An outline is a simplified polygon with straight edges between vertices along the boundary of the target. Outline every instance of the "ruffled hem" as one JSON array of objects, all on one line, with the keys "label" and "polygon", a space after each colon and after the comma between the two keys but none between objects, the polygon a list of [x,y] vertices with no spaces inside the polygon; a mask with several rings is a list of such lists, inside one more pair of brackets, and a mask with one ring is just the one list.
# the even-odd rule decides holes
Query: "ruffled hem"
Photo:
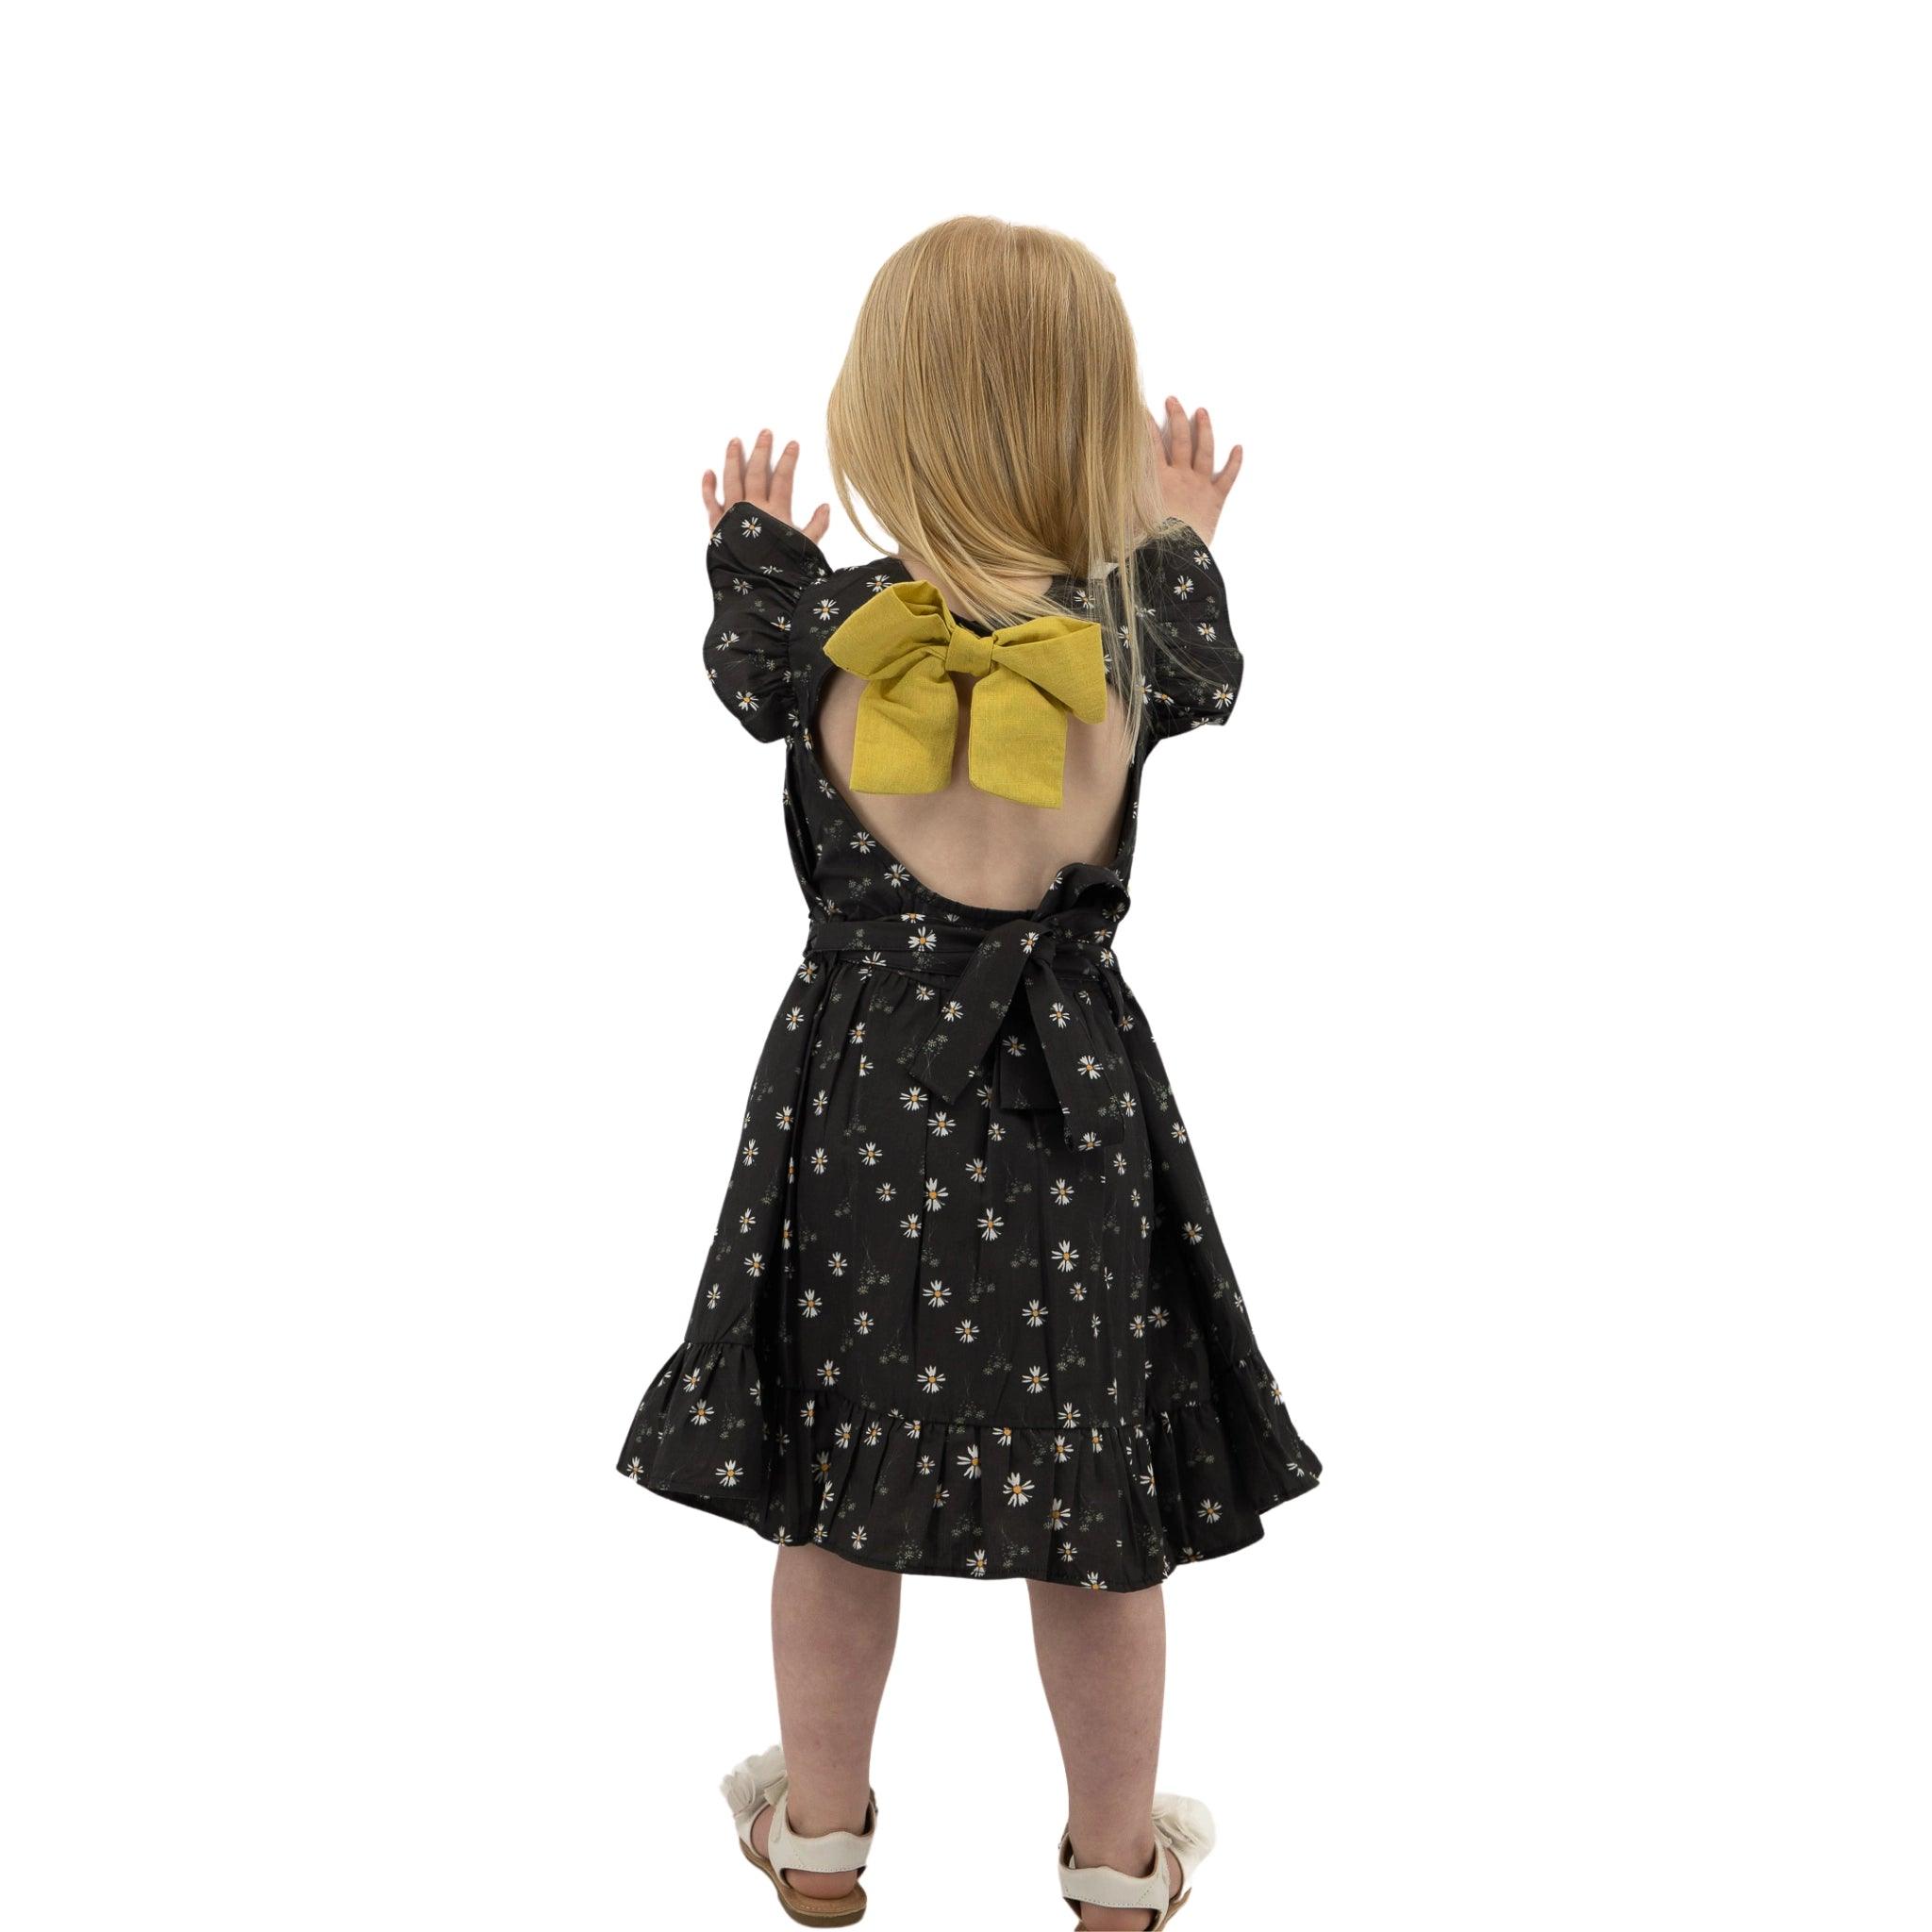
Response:
[{"label": "ruffled hem", "polygon": [[1178,1564],[1227,1555],[1260,1539],[1264,1512],[1316,1486],[1322,1465],[1294,1431],[1273,1377],[1256,1356],[1218,1374],[1208,1399],[1148,1412],[1142,1421],[1021,1426],[868,1407],[824,1388],[784,1388],[762,1374],[754,1349],[735,1335],[682,1343],[653,1380],[637,1412],[616,1467],[643,1489],[745,1524],[775,1543],[815,1541],[859,1564],[904,1573],[991,1578],[1026,1576],[1097,1589],[1138,1590],[1160,1584]]}]

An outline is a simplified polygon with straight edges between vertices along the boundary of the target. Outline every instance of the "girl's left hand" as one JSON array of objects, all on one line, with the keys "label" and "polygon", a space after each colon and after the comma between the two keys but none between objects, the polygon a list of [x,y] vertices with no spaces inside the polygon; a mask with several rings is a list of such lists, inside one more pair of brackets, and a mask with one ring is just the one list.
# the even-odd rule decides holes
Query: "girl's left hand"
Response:
[{"label": "girl's left hand", "polygon": [[795,441],[788,442],[774,466],[772,461],[773,434],[769,429],[760,430],[747,459],[738,438],[728,443],[723,469],[724,492],[721,500],[717,491],[718,476],[710,470],[704,473],[702,484],[709,528],[715,528],[731,504],[742,500],[770,516],[801,529],[805,537],[817,543],[829,526],[829,506],[822,504],[804,525],[795,525],[791,512],[792,480],[800,447]]},{"label": "girl's left hand", "polygon": [[1241,470],[1243,450],[1236,443],[1219,472],[1214,470],[1214,437],[1208,409],[1199,408],[1191,418],[1174,396],[1166,397],[1166,428],[1149,412],[1148,421],[1164,512],[1184,520],[1206,541],[1211,541],[1223,506]]}]

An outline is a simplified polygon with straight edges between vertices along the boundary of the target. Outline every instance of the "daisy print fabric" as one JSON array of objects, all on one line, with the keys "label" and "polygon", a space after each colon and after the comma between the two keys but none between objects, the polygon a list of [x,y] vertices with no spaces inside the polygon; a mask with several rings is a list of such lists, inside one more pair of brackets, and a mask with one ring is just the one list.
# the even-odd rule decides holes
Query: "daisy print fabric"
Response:
[{"label": "daisy print fabric", "polygon": [[[617,1464],[641,1488],[741,1524],[775,1543],[809,1541],[866,1565],[974,1580],[1032,1576],[1089,1589],[1135,1590],[1258,1540],[1264,1512],[1316,1485],[1322,1465],[1295,1430],[1221,1241],[1187,1124],[1144,1013],[1123,976],[1114,939],[1125,915],[1142,764],[1154,743],[1230,718],[1242,674],[1218,566],[1196,532],[1171,528],[1136,558],[1147,681],[1120,844],[1109,866],[1067,865],[1035,908],[975,908],[932,891],[855,818],[821,766],[811,728],[829,638],[853,608],[909,574],[891,557],[837,572],[801,531],[740,502],[711,534],[708,560],[716,608],[703,652],[713,692],[754,740],[786,742],[784,824],[810,922],[758,1056],[718,1222],[684,1335],[643,1392]],[[1086,585],[1068,577],[1054,594],[1073,613],[1090,608]]]}]

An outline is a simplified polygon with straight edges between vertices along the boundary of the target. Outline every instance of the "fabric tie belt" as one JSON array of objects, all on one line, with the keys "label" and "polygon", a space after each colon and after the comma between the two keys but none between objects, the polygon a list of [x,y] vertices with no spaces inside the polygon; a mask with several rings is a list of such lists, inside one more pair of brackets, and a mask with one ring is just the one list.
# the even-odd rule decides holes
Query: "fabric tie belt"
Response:
[{"label": "fabric tie belt", "polygon": [[904,1062],[944,1098],[955,1101],[997,1042],[1002,1048],[993,1078],[1000,1106],[1012,1109],[1058,1108],[1067,1141],[1076,1148],[1120,1143],[1135,1091],[1117,1025],[1125,1002],[1109,941],[1128,904],[1118,874],[1099,867],[1069,866],[1035,912],[990,926],[919,912],[856,921],[814,919],[807,948],[949,983],[950,992],[935,1001],[935,1022]]}]

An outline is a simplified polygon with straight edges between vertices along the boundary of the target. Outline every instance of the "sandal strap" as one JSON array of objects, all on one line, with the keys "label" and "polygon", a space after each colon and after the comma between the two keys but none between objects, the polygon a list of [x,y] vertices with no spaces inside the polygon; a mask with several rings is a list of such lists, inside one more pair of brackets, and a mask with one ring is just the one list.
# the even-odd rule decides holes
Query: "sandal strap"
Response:
[{"label": "sandal strap", "polygon": [[1165,1848],[1158,1834],[1152,1871],[1136,1876],[1107,1865],[1075,1866],[1072,1861],[1070,1834],[1063,1832],[1058,1856],[1059,1881],[1063,1897],[1073,1902],[1124,1909],[1142,1908],[1163,1913],[1170,1900]]},{"label": "sandal strap", "polygon": [[824,1873],[864,1869],[876,1827],[876,1794],[870,1792],[863,1832],[834,1831],[815,1836],[802,1836],[791,1830],[788,1814],[789,1787],[774,1802],[766,1857],[774,1871],[796,1870]]}]

